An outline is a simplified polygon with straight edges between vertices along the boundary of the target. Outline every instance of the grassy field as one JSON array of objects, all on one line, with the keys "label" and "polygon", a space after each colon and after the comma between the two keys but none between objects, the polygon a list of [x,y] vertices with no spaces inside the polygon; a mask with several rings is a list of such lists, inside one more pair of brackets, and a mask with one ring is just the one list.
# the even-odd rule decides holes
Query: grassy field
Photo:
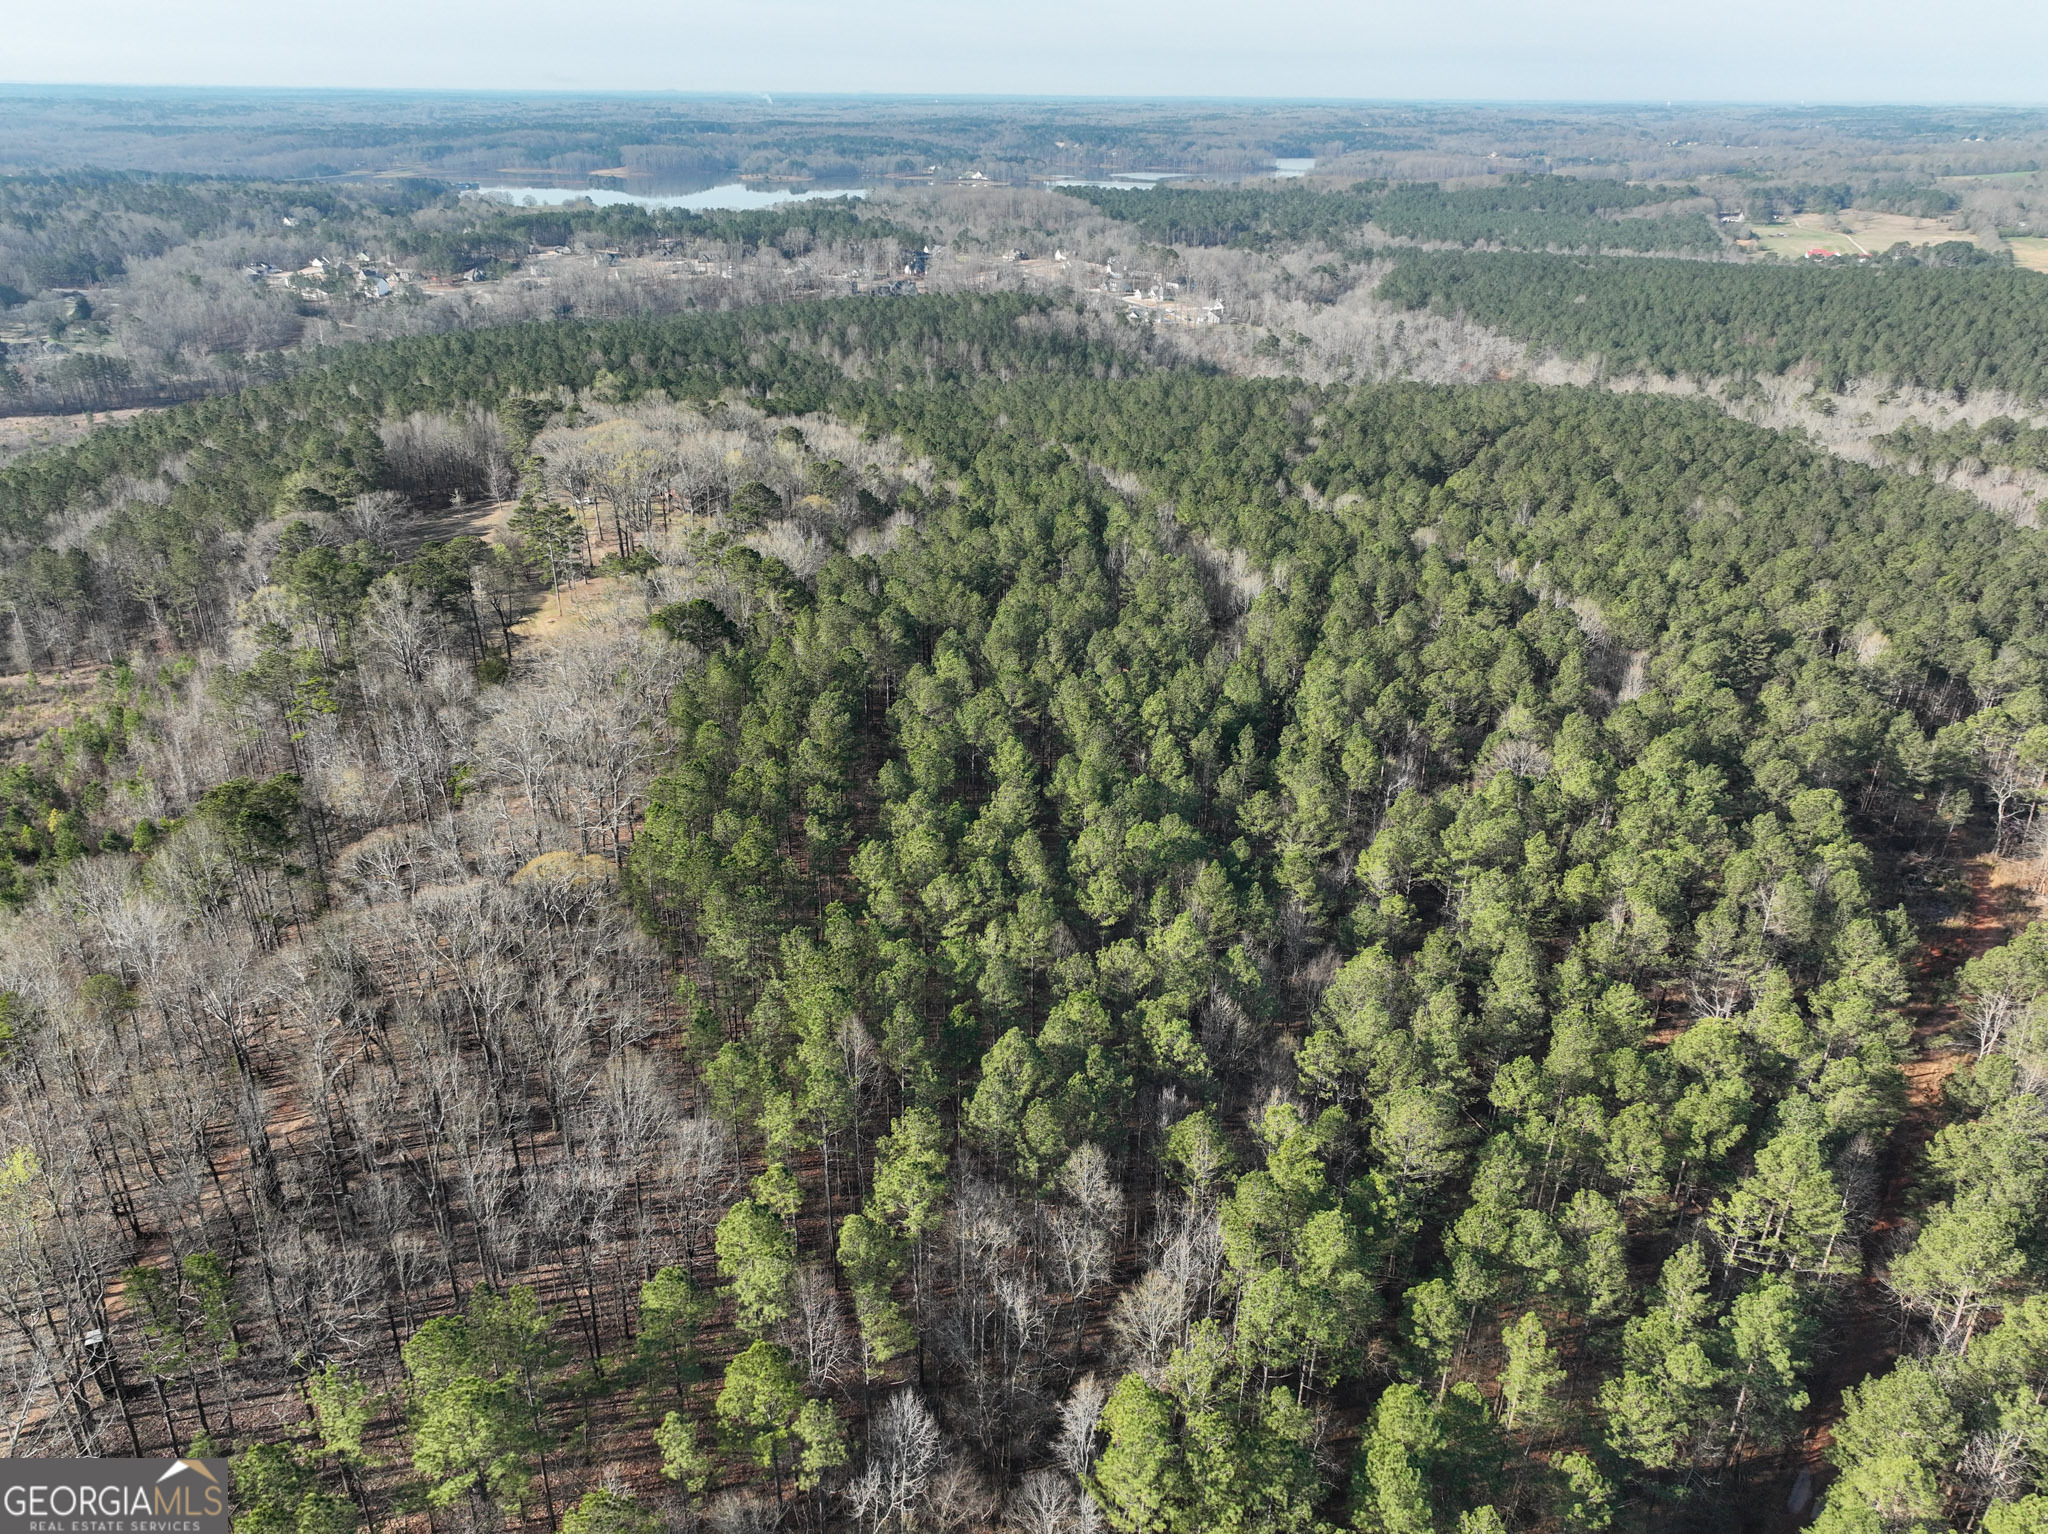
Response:
[{"label": "grassy field", "polygon": [[2007,239],[2006,243],[2013,253],[2016,264],[2024,269],[2048,274],[2048,237],[2020,237]]},{"label": "grassy field", "polygon": [[1926,244],[1975,239],[1969,232],[1955,229],[1945,221],[1852,209],[1834,216],[1800,215],[1782,224],[1753,226],[1762,248],[1785,258],[1802,258],[1817,249],[1840,255],[1877,254],[1897,243]]}]

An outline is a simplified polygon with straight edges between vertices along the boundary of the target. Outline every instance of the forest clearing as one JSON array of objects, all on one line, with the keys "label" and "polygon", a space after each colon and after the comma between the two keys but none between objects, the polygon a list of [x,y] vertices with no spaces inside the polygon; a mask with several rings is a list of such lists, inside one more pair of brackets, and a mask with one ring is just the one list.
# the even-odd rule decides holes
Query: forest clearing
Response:
[{"label": "forest clearing", "polygon": [[1875,256],[1902,242],[1911,245],[1933,245],[1954,240],[1979,243],[1968,229],[1958,230],[1952,220],[1913,217],[1851,207],[1824,217],[1794,217],[1782,224],[1753,224],[1754,235],[1765,250],[1778,257],[1804,259],[1813,249],[1824,249],[1834,254]]}]

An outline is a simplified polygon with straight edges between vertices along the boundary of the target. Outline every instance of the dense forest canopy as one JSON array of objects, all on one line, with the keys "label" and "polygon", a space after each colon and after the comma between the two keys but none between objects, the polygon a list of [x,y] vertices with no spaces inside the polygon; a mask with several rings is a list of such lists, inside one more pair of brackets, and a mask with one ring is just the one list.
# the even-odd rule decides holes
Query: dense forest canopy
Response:
[{"label": "dense forest canopy", "polygon": [[1500,246],[1509,249],[1568,249],[1711,253],[1724,247],[1712,223],[1698,213],[1615,218],[1621,212],[1692,197],[1692,189],[1527,174],[1506,176],[1491,185],[1445,190],[1432,183],[1363,183],[1340,190],[1323,190],[1298,183],[1218,189],[1163,186],[1132,188],[1076,185],[1060,188],[1113,217],[1133,223],[1158,244],[1228,245],[1262,249],[1285,244],[1316,243],[1340,248],[1358,243],[1368,221],[1388,235],[1430,243]]},{"label": "dense forest canopy", "polygon": [[[1356,393],[1307,390],[1296,384],[1160,376],[1117,388],[1022,386],[989,394],[983,408],[1135,474],[1189,515],[1201,506],[1219,541],[1269,561],[1321,534],[1329,505],[1360,494],[1397,497],[1411,507],[1412,533],[1599,606],[1601,627],[1631,650],[1722,623],[1771,623],[1793,631],[1823,621],[1840,636],[1870,624],[1921,667],[1968,679],[1967,665],[2030,652],[2039,644],[2036,587],[2043,573],[2041,547],[1955,491],[1846,464],[1791,438],[1733,421],[1706,404],[1519,386],[1456,390],[1399,386]],[[971,425],[952,440],[957,452],[973,440]]]},{"label": "dense forest canopy", "polygon": [[1489,186],[1443,190],[1431,185],[1406,185],[1393,189],[1375,203],[1372,221],[1386,233],[1432,243],[1497,245],[1507,249],[1574,249],[1714,253],[1724,246],[1712,223],[1699,213],[1614,217],[1616,213],[1695,196],[1691,188],[1644,186],[1552,176],[1508,176]]},{"label": "dense forest canopy", "polygon": [[1774,266],[1521,254],[1486,257],[1434,251],[1406,257],[1381,285],[1381,295],[1411,307],[1452,311],[1570,357],[1598,356],[1613,370],[1637,368],[1701,377],[1782,373],[1804,365],[1830,390],[1861,377],[1955,395],[2002,393],[2030,403],[2048,396],[2048,284],[2035,274],[1993,263],[1950,269],[1911,259]]},{"label": "dense forest canopy", "polygon": [[1261,248],[1283,243],[1316,243],[1339,248],[1354,243],[1372,215],[1374,195],[1383,188],[1377,183],[1338,189],[1311,188],[1296,181],[1273,185],[1250,185],[1232,189],[1188,188],[1167,185],[1128,187],[1069,185],[1058,190],[1122,222],[1130,223],[1156,244]]},{"label": "dense forest canopy", "polygon": [[[1958,836],[2022,844],[2048,767],[2048,579],[2038,536],[1923,478],[1859,467],[1696,402],[1524,385],[1340,387],[1216,376],[1066,305],[996,294],[500,328],[333,351],[278,381],[130,421],[0,470],[7,599],[32,665],[108,660],[95,704],[0,774],[0,1004],[9,1375],[45,1450],[229,1448],[249,1529],[343,1530],[408,1514],[637,1531],[706,1514],[717,1526],[1356,1531],[1718,1528],[1771,1497],[1838,1381],[1830,1534],[1912,1518],[2009,1534],[2038,1522],[2042,1264],[2041,959],[2031,933],[1963,971],[1975,1058],[1950,1088],[1913,1221],[1868,1244],[1905,1133],[1919,937],[1949,906]],[[405,537],[403,527],[451,492],[516,502],[498,539]],[[1904,1359],[1829,1357],[1829,1335],[1859,1336],[1869,1273],[1897,1300]],[[1540,275],[1679,267],[1494,256]],[[536,643],[532,613],[584,614]]]},{"label": "dense forest canopy", "polygon": [[1966,465],[2003,465],[2048,472],[2048,429],[2027,426],[2007,416],[1996,416],[1979,426],[1963,423],[1939,429],[1911,421],[1875,440],[1886,459],[1937,474]]}]

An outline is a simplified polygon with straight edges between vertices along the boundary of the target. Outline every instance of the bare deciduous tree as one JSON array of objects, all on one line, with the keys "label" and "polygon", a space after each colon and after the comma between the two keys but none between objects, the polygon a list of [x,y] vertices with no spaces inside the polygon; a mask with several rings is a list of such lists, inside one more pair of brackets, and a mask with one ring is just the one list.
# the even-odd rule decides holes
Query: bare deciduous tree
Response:
[{"label": "bare deciduous tree", "polygon": [[1156,1266],[1143,1274],[1136,1284],[1120,1294],[1110,1313],[1109,1327],[1130,1367],[1149,1376],[1156,1371],[1174,1347],[1183,1341],[1191,1314],[1188,1292],[1178,1278],[1164,1269]]},{"label": "bare deciduous tree", "polygon": [[1092,1371],[1078,1378],[1059,1408],[1060,1426],[1054,1440],[1055,1456],[1068,1474],[1078,1480],[1093,1462],[1095,1451],[1094,1441],[1101,1414],[1108,1397],[1108,1388]]},{"label": "bare deciduous tree", "polygon": [[793,1312],[780,1330],[781,1340],[813,1388],[821,1390],[840,1383],[846,1376],[855,1354],[852,1334],[843,1314],[829,1269],[820,1264],[808,1264],[799,1271],[794,1288]]},{"label": "bare deciduous tree", "polygon": [[943,1446],[938,1424],[915,1390],[903,1389],[890,1396],[877,1411],[870,1428],[865,1465],[848,1487],[848,1499],[858,1518],[880,1529],[910,1530],[918,1526],[914,1519],[943,1463]]}]

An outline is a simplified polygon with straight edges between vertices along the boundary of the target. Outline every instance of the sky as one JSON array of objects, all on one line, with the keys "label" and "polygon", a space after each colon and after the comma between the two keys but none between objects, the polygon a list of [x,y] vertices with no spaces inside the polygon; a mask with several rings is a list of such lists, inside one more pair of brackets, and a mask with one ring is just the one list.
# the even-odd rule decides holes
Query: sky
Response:
[{"label": "sky", "polygon": [[2048,102],[2048,5],[2039,0],[1364,0],[1297,0],[1283,7],[1232,0],[748,0],[613,0],[581,5],[564,0],[346,0],[340,5],[288,0],[97,0],[85,10],[38,0],[0,2],[0,82],[546,90],[657,90],[1557,101]]}]

